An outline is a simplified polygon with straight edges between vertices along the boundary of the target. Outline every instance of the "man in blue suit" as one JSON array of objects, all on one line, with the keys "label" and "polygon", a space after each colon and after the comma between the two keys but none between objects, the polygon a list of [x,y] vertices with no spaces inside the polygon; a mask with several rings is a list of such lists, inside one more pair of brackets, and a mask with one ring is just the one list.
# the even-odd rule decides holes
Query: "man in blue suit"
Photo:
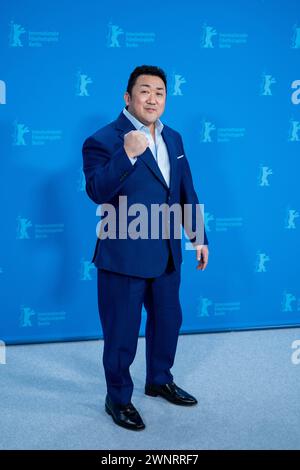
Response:
[{"label": "man in blue suit", "polygon": [[[174,361],[180,327],[182,323],[182,313],[179,299],[180,271],[182,260],[180,237],[176,236],[176,217],[171,217],[170,207],[189,208],[181,221],[195,250],[199,269],[205,270],[208,260],[208,242],[203,224],[198,224],[199,202],[194,188],[190,169],[180,134],[160,121],[166,103],[167,83],[165,72],[160,67],[143,65],[138,67],[131,73],[124,98],[126,106],[116,120],[102,128],[84,141],[83,148],[83,159],[87,194],[97,204],[101,205],[101,222],[93,260],[97,270],[99,314],[103,330],[104,343],[103,362],[107,387],[105,408],[116,424],[131,430],[140,430],[146,428],[143,420],[131,401],[133,385],[129,369],[135,357],[143,304],[147,312],[146,333],[146,369],[145,394],[153,397],[160,396],[173,404],[189,406],[197,403],[196,398],[177,386],[170,371]],[[153,217],[153,209],[162,208],[162,219]]]}]

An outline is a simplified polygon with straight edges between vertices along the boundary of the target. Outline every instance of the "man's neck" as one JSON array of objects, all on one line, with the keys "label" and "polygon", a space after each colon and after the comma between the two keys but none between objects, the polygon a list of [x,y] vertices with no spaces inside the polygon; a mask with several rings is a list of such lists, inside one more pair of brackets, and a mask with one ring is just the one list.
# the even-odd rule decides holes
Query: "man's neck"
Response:
[{"label": "man's neck", "polygon": [[134,112],[133,112],[126,107],[125,109],[134,117],[139,121],[142,122],[143,125],[149,128],[150,132],[153,135],[151,136],[155,136],[155,123],[153,123],[147,124],[140,120],[139,117],[134,114]]},{"label": "man's neck", "polygon": [[146,127],[148,128],[150,133],[152,137],[154,142],[156,141],[155,136],[156,132],[156,122],[148,124],[144,122],[137,116],[136,116],[134,112],[132,112],[126,105],[125,109],[130,115]]}]

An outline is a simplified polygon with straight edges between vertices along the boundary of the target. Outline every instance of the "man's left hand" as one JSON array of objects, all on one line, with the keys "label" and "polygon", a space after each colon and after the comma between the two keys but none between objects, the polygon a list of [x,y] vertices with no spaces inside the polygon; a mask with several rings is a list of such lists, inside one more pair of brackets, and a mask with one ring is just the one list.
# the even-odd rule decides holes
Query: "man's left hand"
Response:
[{"label": "man's left hand", "polygon": [[198,264],[196,268],[201,270],[205,270],[206,266],[207,266],[209,253],[208,246],[206,245],[196,245],[196,255],[198,263]]}]

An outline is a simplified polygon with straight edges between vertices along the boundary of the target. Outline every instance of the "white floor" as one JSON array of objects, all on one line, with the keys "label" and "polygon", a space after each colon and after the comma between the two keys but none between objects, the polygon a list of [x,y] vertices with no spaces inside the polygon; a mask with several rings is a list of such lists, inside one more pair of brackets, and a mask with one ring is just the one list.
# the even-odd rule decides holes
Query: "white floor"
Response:
[{"label": "white floor", "polygon": [[0,383],[1,387],[0,418],[1,426],[0,449],[208,449],[300,449],[300,365],[292,362],[292,342],[300,339],[300,328],[180,336],[175,364],[172,370],[176,384],[198,397],[198,405],[190,408],[175,406],[159,397],[153,398],[144,395],[145,366],[144,357],[144,338],[140,338],[137,355],[131,369],[135,387],[132,401],[140,412],[147,428],[139,432],[129,431],[116,426],[104,410],[105,386],[102,364],[103,341],[69,342],[7,347],[6,364],[0,364]]}]

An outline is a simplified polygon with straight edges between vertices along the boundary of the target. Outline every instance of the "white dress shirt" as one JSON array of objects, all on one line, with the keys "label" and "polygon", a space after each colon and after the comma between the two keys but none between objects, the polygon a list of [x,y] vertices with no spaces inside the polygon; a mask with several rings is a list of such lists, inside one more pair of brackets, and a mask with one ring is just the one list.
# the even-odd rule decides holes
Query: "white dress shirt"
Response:
[{"label": "white dress shirt", "polygon": [[[170,166],[169,157],[166,145],[161,134],[164,126],[162,122],[158,119],[156,120],[155,125],[155,142],[152,136],[149,128],[142,123],[124,108],[123,111],[124,115],[129,119],[136,129],[144,133],[148,140],[150,149],[169,188],[170,178]],[[138,157],[128,157],[133,165],[135,163]]]}]

